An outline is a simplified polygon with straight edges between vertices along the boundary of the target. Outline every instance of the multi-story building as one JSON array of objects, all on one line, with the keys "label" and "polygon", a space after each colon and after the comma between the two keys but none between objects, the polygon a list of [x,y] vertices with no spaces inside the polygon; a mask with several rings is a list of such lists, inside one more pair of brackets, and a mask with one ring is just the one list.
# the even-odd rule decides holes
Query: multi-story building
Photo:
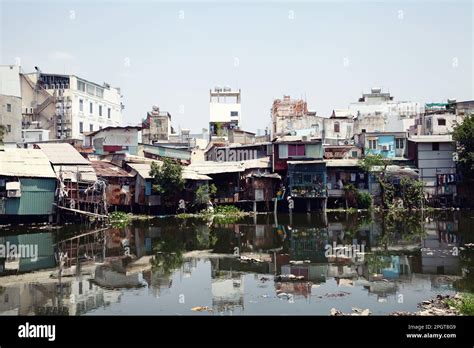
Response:
[{"label": "multi-story building", "polygon": [[170,136],[175,133],[171,125],[171,116],[169,112],[164,111],[160,111],[159,106],[153,106],[151,111],[147,112],[147,115],[142,125],[143,126],[142,133],[142,142],[146,144],[152,144],[156,142],[167,142],[170,140]]},{"label": "multi-story building", "polygon": [[217,139],[219,138],[227,140],[229,130],[240,128],[241,122],[241,90],[233,90],[229,87],[215,87],[214,91],[210,90],[210,116],[209,131],[210,139]]},{"label": "multi-story building", "polygon": [[419,170],[419,177],[424,183],[425,187],[425,191],[428,195],[428,198],[434,197],[437,199],[444,198],[446,203],[452,202],[456,195],[456,185],[457,181],[456,170],[456,163],[453,158],[456,150],[454,142],[451,135],[419,135],[408,138],[408,157],[413,160],[416,166]]},{"label": "multi-story building", "polygon": [[312,136],[321,138],[323,129],[323,117],[316,116],[316,112],[308,110],[307,106],[307,102],[301,99],[291,99],[290,96],[286,95],[281,99],[275,99],[272,106],[271,113],[272,122],[271,135],[271,139],[277,138],[278,136],[287,135],[299,130],[310,130]]},{"label": "multi-story building", "polygon": [[414,135],[441,135],[452,134],[456,125],[461,123],[466,115],[474,114],[474,101],[468,101],[458,102],[453,99],[448,99],[446,103],[429,103],[425,105],[425,112],[419,115],[416,120],[415,125],[410,128],[410,133]]},{"label": "multi-story building", "polygon": [[19,73],[21,67],[13,65],[7,66],[0,66],[0,143],[3,139],[3,143],[17,143],[21,142],[21,93]]},{"label": "multi-story building", "polygon": [[332,115],[328,118],[324,118],[323,143],[333,145],[348,145],[353,136],[354,124],[353,116],[351,114],[350,110],[342,110],[333,110]]},{"label": "multi-story building", "polygon": [[[370,93],[364,93],[358,101],[349,105],[349,109],[356,118],[360,125],[356,131],[360,131],[363,127],[368,132],[380,131],[395,132],[403,132],[408,130],[415,122],[415,118],[423,112],[423,106],[421,103],[408,101],[394,101],[394,97],[387,92],[382,92],[381,88],[372,88]],[[381,116],[384,120],[383,128],[377,120],[377,116]],[[372,122],[364,122],[364,118],[369,118]]]},{"label": "multi-story building", "polygon": [[124,107],[121,101],[122,96],[119,88],[112,87],[106,83],[102,85],[89,81],[74,75],[50,74],[42,73],[38,68],[36,73],[21,74],[21,86],[23,117],[23,129],[35,128],[49,130],[51,139],[82,139],[83,132],[92,132],[110,126],[121,126],[123,121],[122,112]]}]

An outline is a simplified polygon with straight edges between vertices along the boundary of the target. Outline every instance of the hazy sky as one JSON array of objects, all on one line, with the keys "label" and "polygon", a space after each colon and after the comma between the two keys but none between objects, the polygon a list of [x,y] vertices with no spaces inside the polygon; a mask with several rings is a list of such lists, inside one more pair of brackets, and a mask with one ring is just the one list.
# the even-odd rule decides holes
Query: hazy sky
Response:
[{"label": "hazy sky", "polygon": [[216,85],[242,88],[242,112],[243,128],[249,130],[263,129],[270,123],[270,109],[273,99],[285,94],[306,98],[311,109],[326,117],[335,108],[345,108],[371,87],[376,86],[390,90],[397,100],[428,102],[455,98],[459,100],[474,99],[473,52],[473,1],[308,1],[304,2],[270,1],[253,4],[246,1],[235,1],[230,3],[197,1],[179,2],[149,1],[4,1],[0,1],[0,64],[13,64],[18,56],[25,72],[33,71],[35,65],[45,72],[74,74],[101,84],[105,81],[122,89],[126,123],[138,123],[154,105],[171,113],[175,128],[191,128],[194,133],[209,125],[209,89]]}]

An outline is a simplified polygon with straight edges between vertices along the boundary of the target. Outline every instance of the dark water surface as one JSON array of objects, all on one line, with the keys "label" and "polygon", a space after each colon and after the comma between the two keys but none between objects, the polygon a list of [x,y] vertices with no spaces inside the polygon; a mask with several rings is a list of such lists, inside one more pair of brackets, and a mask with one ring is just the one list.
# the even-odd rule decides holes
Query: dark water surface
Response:
[{"label": "dark water surface", "polygon": [[[161,218],[133,223],[123,228],[112,228],[89,234],[94,229],[83,226],[70,225],[50,230],[48,226],[2,226],[2,242],[19,243],[34,242],[39,245],[37,260],[3,261],[4,277],[0,277],[0,315],[18,315],[53,314],[76,315],[157,314],[176,315],[307,314],[328,315],[332,307],[347,313],[354,307],[369,309],[374,314],[386,314],[396,311],[417,311],[417,303],[440,294],[474,291],[473,261],[474,213],[469,211],[439,211],[422,214],[418,212],[381,214],[359,213],[341,213],[289,215],[260,215],[235,221],[208,221],[196,219]],[[56,267],[59,251],[68,254],[61,279],[49,277],[50,271],[36,278],[28,271]],[[281,275],[301,277],[296,281],[281,281]],[[351,253],[341,254],[342,246],[351,247]],[[208,307],[201,311],[192,311],[193,307]],[[88,233],[81,238],[69,239],[82,233]],[[23,274],[11,276],[18,271]]]}]

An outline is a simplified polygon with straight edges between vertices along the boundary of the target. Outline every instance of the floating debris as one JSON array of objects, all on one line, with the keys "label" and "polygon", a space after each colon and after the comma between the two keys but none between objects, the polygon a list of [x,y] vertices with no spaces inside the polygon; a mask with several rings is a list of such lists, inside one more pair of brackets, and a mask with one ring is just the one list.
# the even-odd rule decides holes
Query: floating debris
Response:
[{"label": "floating debris", "polygon": [[199,306],[191,308],[192,311],[200,311],[198,312],[204,311],[213,312],[213,309],[211,307],[205,306]]},{"label": "floating debris", "polygon": [[342,311],[338,310],[335,308],[331,308],[330,313],[331,316],[367,316],[371,314],[371,311],[368,309],[362,309],[354,307],[351,313],[343,313]]},{"label": "floating debris", "polygon": [[304,281],[306,277],[302,276],[296,276],[292,274],[288,274],[290,275],[281,275],[277,276],[274,278],[275,282],[283,282],[300,281]]}]

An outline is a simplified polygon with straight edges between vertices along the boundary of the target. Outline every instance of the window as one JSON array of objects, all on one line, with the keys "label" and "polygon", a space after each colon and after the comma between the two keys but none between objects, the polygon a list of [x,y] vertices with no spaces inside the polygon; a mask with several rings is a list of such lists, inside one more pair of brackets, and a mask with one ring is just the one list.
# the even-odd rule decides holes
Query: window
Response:
[{"label": "window", "polygon": [[353,158],[357,158],[358,156],[358,152],[356,151],[352,151],[351,156]]},{"label": "window", "polygon": [[402,138],[398,138],[394,139],[396,140],[396,148],[399,149],[403,149],[404,147],[404,139]]},{"label": "window", "polygon": [[94,95],[95,93],[95,87],[93,85],[89,84],[87,84],[87,93],[91,95]]},{"label": "window", "polygon": [[83,122],[79,122],[79,131],[82,135],[83,131]]},{"label": "window", "polygon": [[109,107],[107,111],[108,115],[109,120],[111,117],[111,110]]},{"label": "window", "polygon": [[93,124],[90,124],[89,130],[91,131],[89,132],[93,132],[94,131],[93,126]]},{"label": "window", "polygon": [[103,88],[96,87],[96,96],[102,98],[103,98],[103,92],[104,92]]},{"label": "window", "polygon": [[305,156],[305,145],[303,144],[289,144],[288,147],[288,156],[291,157],[301,157]]},{"label": "window", "polygon": [[446,126],[446,119],[442,118],[439,118],[438,121],[438,126]]},{"label": "window", "polygon": [[102,105],[99,105],[99,116],[102,116]]},{"label": "window", "polygon": [[10,133],[11,131],[11,125],[9,124],[5,125],[7,126],[7,133]]},{"label": "window", "polygon": [[439,151],[439,143],[432,143],[432,151]]},{"label": "window", "polygon": [[238,111],[231,111],[230,114],[231,117],[238,117]]},{"label": "window", "polygon": [[91,102],[89,103],[90,109],[89,107],[90,111],[90,114],[93,114],[93,103]]},{"label": "window", "polygon": [[340,131],[340,126],[339,122],[335,122],[334,125],[334,131],[335,133],[339,133]]},{"label": "window", "polygon": [[11,104],[6,104],[7,110],[7,112],[11,112],[12,108]]},{"label": "window", "polygon": [[371,139],[367,140],[369,141],[369,149],[376,149],[377,147],[377,139]]},{"label": "window", "polygon": [[83,99],[79,99],[79,111],[82,112],[83,112],[84,104]]},{"label": "window", "polygon": [[77,89],[80,91],[85,92],[85,83],[83,81],[79,81],[78,79],[77,84]]}]

